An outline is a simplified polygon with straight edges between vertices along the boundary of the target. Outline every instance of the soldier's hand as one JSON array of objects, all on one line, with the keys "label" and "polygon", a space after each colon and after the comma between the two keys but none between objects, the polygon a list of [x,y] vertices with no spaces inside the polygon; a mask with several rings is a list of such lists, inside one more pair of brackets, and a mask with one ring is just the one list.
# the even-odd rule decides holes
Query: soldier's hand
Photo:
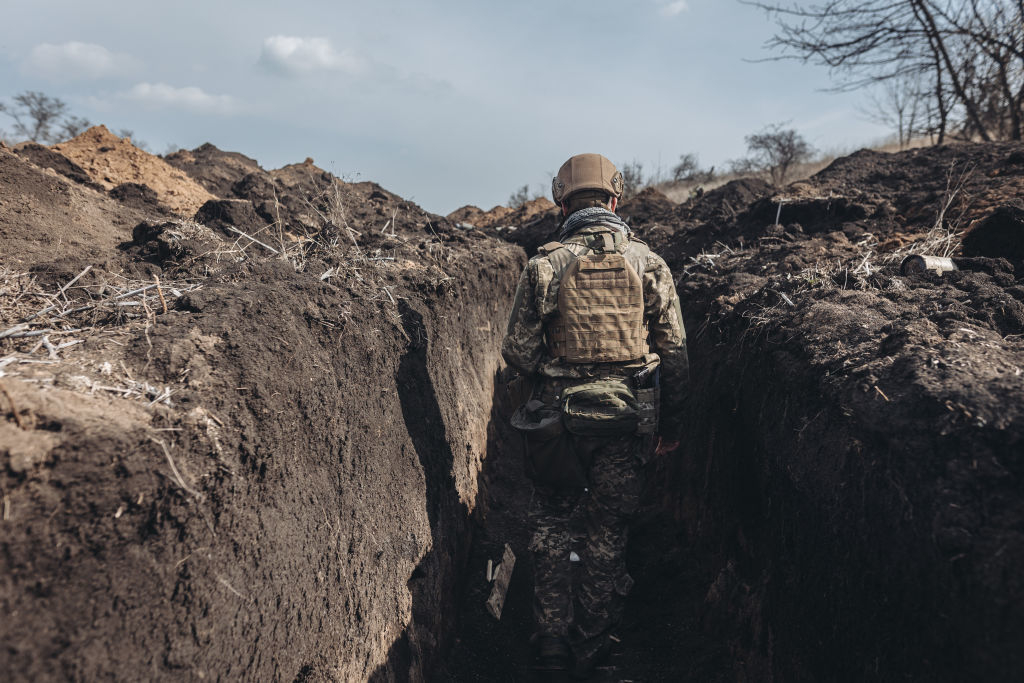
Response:
[{"label": "soldier's hand", "polygon": [[666,441],[659,436],[655,452],[656,456],[660,456],[673,453],[679,448],[681,441]]}]

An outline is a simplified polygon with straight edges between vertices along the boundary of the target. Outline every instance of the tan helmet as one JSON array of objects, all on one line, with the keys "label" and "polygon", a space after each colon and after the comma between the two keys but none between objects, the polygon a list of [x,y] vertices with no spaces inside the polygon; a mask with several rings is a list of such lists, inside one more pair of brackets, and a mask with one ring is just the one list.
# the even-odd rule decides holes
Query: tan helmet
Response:
[{"label": "tan helmet", "polygon": [[601,190],[616,198],[621,196],[624,185],[623,176],[608,159],[599,154],[587,153],[573,156],[564,163],[552,181],[552,196],[556,204],[560,204],[571,195],[578,191],[588,189]]}]

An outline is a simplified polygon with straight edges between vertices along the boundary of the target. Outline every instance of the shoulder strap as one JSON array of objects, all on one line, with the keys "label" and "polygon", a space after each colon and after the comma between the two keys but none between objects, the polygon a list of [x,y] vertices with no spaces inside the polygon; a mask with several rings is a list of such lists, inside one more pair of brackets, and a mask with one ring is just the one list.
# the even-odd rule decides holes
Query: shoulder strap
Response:
[{"label": "shoulder strap", "polygon": [[623,255],[626,260],[633,268],[638,275],[642,278],[646,270],[647,261],[650,250],[648,246],[643,242],[634,238],[630,238]]},{"label": "shoulder strap", "polygon": [[559,282],[570,265],[577,260],[576,254],[559,241],[554,241],[545,244],[538,249],[538,252],[546,258],[552,267],[554,280]]}]

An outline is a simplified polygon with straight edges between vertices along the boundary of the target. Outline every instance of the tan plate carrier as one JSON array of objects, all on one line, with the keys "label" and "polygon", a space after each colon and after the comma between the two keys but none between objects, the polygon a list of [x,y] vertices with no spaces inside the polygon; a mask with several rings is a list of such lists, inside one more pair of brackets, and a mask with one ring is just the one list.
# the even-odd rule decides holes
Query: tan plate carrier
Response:
[{"label": "tan plate carrier", "polygon": [[558,241],[546,244],[539,249],[551,263],[555,279],[559,281],[558,312],[547,326],[546,333],[550,356],[562,358],[568,363],[594,363],[631,361],[644,356],[649,350],[647,342],[648,331],[644,319],[644,302],[641,275],[644,271],[649,250],[643,242],[628,239],[619,232],[610,231],[593,234],[593,240],[588,240],[588,251],[578,255]]}]

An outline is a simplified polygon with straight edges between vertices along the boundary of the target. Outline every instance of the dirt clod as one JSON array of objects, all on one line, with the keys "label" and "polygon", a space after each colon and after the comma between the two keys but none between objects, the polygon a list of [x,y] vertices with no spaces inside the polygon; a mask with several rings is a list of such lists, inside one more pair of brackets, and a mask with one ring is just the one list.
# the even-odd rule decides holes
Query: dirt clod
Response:
[{"label": "dirt clod", "polygon": [[211,194],[184,173],[168,165],[164,160],[143,151],[132,145],[130,140],[117,137],[103,126],[95,126],[69,141],[56,145],[52,148],[82,168],[94,182],[108,190],[125,183],[134,183],[147,186],[153,190],[161,203],[176,214],[190,216],[205,202],[213,198]]},{"label": "dirt clod", "polygon": [[975,257],[1005,258],[1018,261],[1024,261],[1024,209],[1017,206],[1001,206],[967,232],[962,241],[963,255]]}]

